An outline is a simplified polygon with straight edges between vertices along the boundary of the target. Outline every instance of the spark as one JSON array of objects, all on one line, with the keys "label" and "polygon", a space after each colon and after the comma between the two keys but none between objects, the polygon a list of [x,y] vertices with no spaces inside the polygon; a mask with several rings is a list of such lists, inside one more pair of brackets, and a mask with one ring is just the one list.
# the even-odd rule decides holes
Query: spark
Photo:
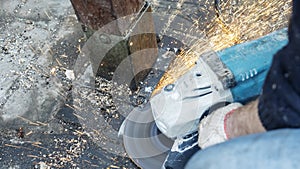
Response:
[{"label": "spark", "polygon": [[[275,1],[259,0],[257,1],[246,1],[236,7],[232,7],[229,3],[222,4],[220,7],[221,12],[218,18],[216,15],[204,29],[203,33],[207,36],[199,40],[190,47],[190,50],[181,52],[170,65],[156,87],[152,94],[152,97],[161,90],[165,86],[172,83],[193,67],[195,62],[201,54],[208,51],[208,50],[217,51],[227,48],[231,46],[255,39],[282,28],[287,27],[291,10],[291,0],[281,0]],[[170,18],[169,22],[174,20],[174,18]],[[167,24],[171,26],[171,23]]]}]

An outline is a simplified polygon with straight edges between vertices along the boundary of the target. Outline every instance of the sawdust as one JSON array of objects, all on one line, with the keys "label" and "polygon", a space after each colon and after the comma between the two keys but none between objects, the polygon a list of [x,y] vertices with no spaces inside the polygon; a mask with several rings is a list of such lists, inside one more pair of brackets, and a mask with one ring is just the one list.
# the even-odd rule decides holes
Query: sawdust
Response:
[{"label": "sawdust", "polygon": [[152,96],[159,92],[163,87],[174,82],[177,79],[193,67],[195,62],[201,54],[210,50],[218,51],[234,45],[258,38],[274,31],[288,26],[289,17],[291,12],[291,0],[281,0],[275,1],[260,0],[256,1],[244,1],[237,5],[232,4],[232,1],[228,1],[220,6],[219,10],[216,9],[217,15],[213,18],[211,22],[203,31],[207,38],[207,40],[202,40],[192,46],[188,51],[184,51],[172,62],[164,75],[161,79],[153,93]]}]

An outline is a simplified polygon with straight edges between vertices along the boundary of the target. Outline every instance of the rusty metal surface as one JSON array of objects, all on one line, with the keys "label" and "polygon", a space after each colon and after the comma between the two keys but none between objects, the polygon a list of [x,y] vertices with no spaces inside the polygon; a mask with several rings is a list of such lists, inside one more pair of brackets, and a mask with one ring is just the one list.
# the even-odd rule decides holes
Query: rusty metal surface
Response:
[{"label": "rusty metal surface", "polygon": [[[121,0],[123,1],[115,0],[71,0],[73,6],[76,14],[80,22],[94,30],[97,30],[107,24],[121,17],[122,17],[133,14],[139,11],[140,9],[143,5],[143,0]],[[115,25],[106,30],[108,34],[109,33],[120,35],[120,32],[119,27],[117,22],[115,22]]]}]

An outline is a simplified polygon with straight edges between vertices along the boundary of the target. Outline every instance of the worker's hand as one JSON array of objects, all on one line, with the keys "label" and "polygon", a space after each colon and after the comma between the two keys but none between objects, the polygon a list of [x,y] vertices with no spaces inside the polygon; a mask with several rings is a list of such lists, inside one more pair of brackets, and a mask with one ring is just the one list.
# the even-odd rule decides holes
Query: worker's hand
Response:
[{"label": "worker's hand", "polygon": [[226,125],[225,127],[226,118],[236,109],[242,106],[240,103],[233,103],[218,109],[210,114],[200,121],[199,130],[198,144],[201,148],[205,148],[209,146],[223,142],[227,140],[228,140],[228,138],[226,134]]}]

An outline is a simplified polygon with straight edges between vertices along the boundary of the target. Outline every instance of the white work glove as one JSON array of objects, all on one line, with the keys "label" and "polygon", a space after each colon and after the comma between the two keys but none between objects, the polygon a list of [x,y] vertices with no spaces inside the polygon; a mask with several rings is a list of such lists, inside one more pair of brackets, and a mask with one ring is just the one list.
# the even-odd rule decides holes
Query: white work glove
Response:
[{"label": "white work glove", "polygon": [[228,140],[228,139],[225,132],[225,121],[226,115],[231,113],[236,109],[242,106],[242,104],[238,103],[233,103],[218,109],[210,114],[200,121],[199,130],[198,144],[202,149],[212,145],[220,143],[225,141]]}]

